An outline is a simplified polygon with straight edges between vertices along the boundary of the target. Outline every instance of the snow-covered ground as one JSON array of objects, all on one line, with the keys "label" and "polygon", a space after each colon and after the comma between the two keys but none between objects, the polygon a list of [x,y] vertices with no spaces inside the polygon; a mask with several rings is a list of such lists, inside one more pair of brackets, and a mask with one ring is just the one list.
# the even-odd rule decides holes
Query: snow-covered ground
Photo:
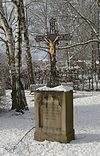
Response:
[{"label": "snow-covered ground", "polygon": [[[100,156],[100,92],[75,92],[74,95],[74,122],[75,136],[75,140],[74,140],[69,143],[64,144],[56,142],[52,142],[48,141],[40,142],[34,140],[34,130],[36,129],[32,129],[26,136],[24,136],[31,128],[35,126],[34,115],[34,98],[32,94],[31,96],[27,90],[26,94],[29,107],[29,111],[26,111],[25,114],[19,114],[9,110],[9,109],[11,105],[10,95],[10,91],[7,91],[6,98],[6,104],[2,106],[2,109],[0,109],[0,156]],[[22,140],[20,139],[23,138]]]}]

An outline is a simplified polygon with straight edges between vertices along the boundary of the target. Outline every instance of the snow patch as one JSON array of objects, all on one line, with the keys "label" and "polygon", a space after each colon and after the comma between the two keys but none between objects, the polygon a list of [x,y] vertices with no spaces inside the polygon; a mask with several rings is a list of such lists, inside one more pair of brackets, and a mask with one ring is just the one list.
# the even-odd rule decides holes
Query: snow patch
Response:
[{"label": "snow patch", "polygon": [[69,86],[65,85],[67,86],[63,85],[59,85],[59,86],[51,88],[46,86],[41,87],[35,90],[40,91],[64,91],[65,92],[73,90],[73,87]]},{"label": "snow patch", "polygon": [[[34,105],[34,96],[30,94],[30,91],[26,91],[26,95],[29,108],[29,111],[27,111],[23,114],[16,115],[14,112],[10,111],[6,111],[0,112],[0,156],[100,156],[100,92],[83,92],[75,91],[74,94],[74,100],[73,98],[74,106],[74,122],[75,136],[75,140],[74,140],[69,143],[63,144],[63,143],[47,141],[40,142],[34,140],[34,133],[35,129],[34,129],[24,137],[24,138],[18,145],[18,143],[27,132],[28,131],[34,126],[35,126]],[[10,110],[9,109],[11,105],[11,100],[10,91],[6,91],[6,96],[4,101],[5,103],[4,108],[8,110]]]}]

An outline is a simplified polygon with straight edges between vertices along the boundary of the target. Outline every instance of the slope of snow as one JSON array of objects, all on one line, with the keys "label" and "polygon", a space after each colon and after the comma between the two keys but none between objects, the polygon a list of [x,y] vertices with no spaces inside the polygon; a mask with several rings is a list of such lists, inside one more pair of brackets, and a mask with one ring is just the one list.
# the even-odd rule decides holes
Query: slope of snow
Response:
[{"label": "slope of snow", "polygon": [[34,96],[29,94],[28,90],[26,93],[27,99],[29,107],[29,111],[26,111],[25,114],[19,114],[9,110],[9,109],[11,105],[10,95],[10,91],[7,91],[5,104],[3,109],[1,110],[0,108],[0,156],[100,156],[100,92],[75,92],[74,95],[74,118],[75,140],[74,140],[69,143],[63,144],[56,142],[52,142],[48,141],[40,142],[34,140],[34,128],[24,137],[22,141],[19,140],[35,125],[34,116]]}]

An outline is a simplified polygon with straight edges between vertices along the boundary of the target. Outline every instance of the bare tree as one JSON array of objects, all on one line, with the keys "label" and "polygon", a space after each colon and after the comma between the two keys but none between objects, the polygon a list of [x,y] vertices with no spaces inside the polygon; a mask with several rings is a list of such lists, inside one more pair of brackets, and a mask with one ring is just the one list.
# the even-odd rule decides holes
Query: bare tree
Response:
[{"label": "bare tree", "polygon": [[9,49],[10,59],[10,65],[11,75],[12,89],[12,109],[15,109],[17,101],[16,103],[16,76],[15,61],[15,56],[14,41],[13,36],[12,29],[9,25],[9,24],[5,16],[2,5],[2,1],[0,1],[0,7],[1,5],[0,12],[0,25],[3,29],[6,35],[6,39],[7,45]]},{"label": "bare tree", "polygon": [[12,98],[12,109],[15,109],[17,111],[22,111],[24,109],[28,108],[25,96],[23,85],[21,81],[21,60],[22,48],[21,50],[22,42],[21,25],[21,24],[20,14],[21,16],[20,3],[17,1],[12,2],[15,4],[16,8],[16,32],[15,41],[14,39],[12,29],[5,15],[2,4],[2,0],[0,6],[1,6],[0,13],[0,25],[4,31],[5,32],[6,42],[7,47],[9,55],[9,63],[11,71],[12,85],[12,94],[11,92]]}]

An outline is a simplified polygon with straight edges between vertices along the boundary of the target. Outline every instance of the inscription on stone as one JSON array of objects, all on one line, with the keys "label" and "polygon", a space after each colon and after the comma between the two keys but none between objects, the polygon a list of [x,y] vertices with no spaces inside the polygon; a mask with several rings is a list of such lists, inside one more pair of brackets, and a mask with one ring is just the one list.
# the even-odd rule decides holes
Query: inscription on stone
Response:
[{"label": "inscription on stone", "polygon": [[43,99],[42,103],[43,103],[40,107],[40,117],[41,121],[40,123],[40,127],[43,127],[45,131],[49,130],[49,132],[52,131],[60,131],[61,129],[61,104],[59,102],[59,98],[53,99],[54,98],[50,95],[49,97],[48,95],[48,98],[43,97]]}]

